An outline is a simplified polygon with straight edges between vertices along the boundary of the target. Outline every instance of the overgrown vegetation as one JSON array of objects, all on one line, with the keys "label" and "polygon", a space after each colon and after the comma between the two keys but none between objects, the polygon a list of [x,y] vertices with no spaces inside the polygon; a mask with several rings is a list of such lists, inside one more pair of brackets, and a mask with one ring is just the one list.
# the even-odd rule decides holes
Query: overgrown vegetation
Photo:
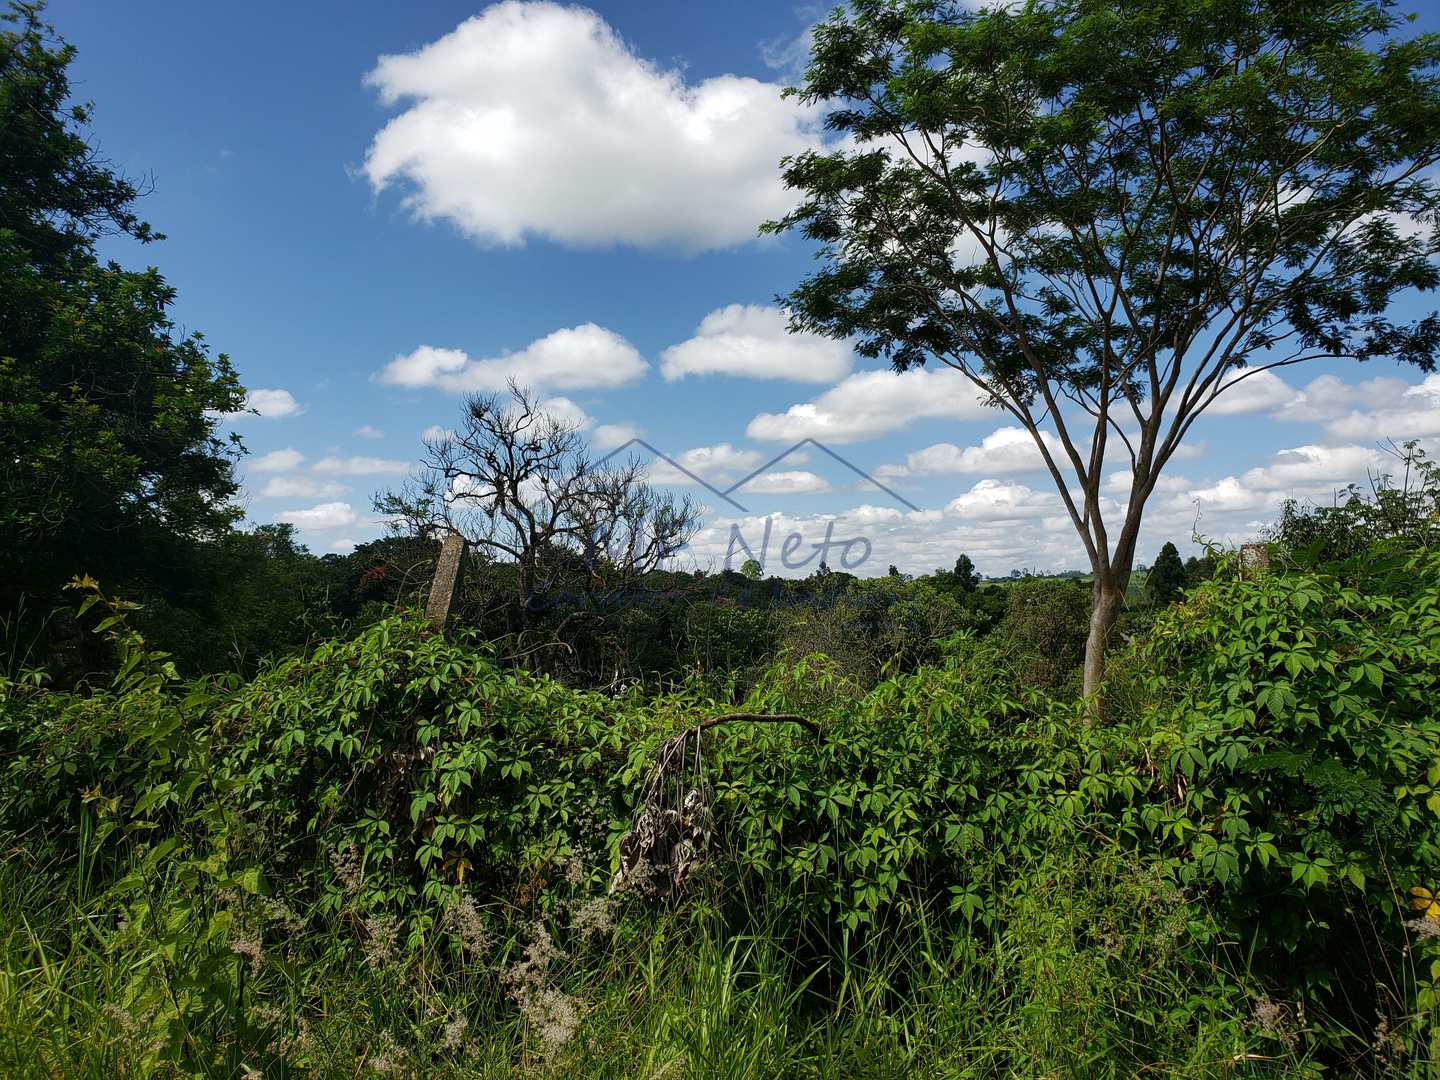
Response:
[{"label": "overgrown vegetation", "polygon": [[[1197,419],[1225,394],[1270,370],[1321,361],[1389,359],[1434,372],[1440,349],[1440,320],[1430,311],[1410,321],[1394,301],[1440,287],[1435,234],[1400,222],[1434,223],[1440,211],[1434,168],[1440,160],[1440,34],[1415,34],[1393,0],[1074,0],[973,4],[949,0],[853,0],[816,25],[804,78],[790,92],[843,138],[785,159],[784,177],[799,203],[764,230],[796,233],[817,244],[819,266],[787,294],[793,327],[857,342],[857,352],[904,369],[945,364],[1029,435],[1089,559],[1093,613],[1083,676],[1087,693],[1097,690],[1131,579],[1148,500]],[[1129,476],[1128,493],[1112,510],[1101,493],[1117,466]]]},{"label": "overgrown vegetation", "polygon": [[[22,3],[0,44],[0,277],[0,469],[7,495],[0,517],[0,827],[0,1075],[21,1077],[152,1076],[1016,1077],[1435,1076],[1440,1051],[1440,475],[1416,444],[1396,448],[1396,477],[1373,477],[1330,507],[1288,504],[1261,550],[1181,559],[1166,543],[1143,582],[1129,574],[1136,531],[1095,574],[982,580],[967,555],[929,575],[859,579],[821,565],[804,581],[767,577],[757,559],[720,573],[674,571],[666,558],[696,523],[689,505],[648,489],[632,464],[598,468],[580,440],[528,397],[471,400],[460,434],[435,442],[421,485],[381,503],[413,527],[340,556],[313,557],[286,526],[235,529],[233,445],[217,439],[214,415],[239,408],[243,393],[224,358],[173,332],[164,280],[99,263],[94,246],[105,229],[153,239],[131,210],[137,191],[94,157],[65,79],[70,55]],[[861,5],[823,30],[812,84],[899,31],[922,60],[948,38],[977,64],[988,26],[1030,33],[1009,63],[1032,75],[1048,44],[1033,36],[1079,2],[973,19],[941,4]],[[1322,279],[1319,300],[1286,309],[1315,336],[1365,333],[1425,362],[1435,327],[1391,327],[1380,314],[1401,279],[1434,283],[1387,219],[1360,230],[1341,267],[1373,276],[1365,310]],[[1391,28],[1384,4],[1353,3],[1332,24],[1267,3],[1233,9],[1242,31],[1354,47],[1338,85],[1363,102],[1416,79],[1437,43],[1397,46],[1383,72],[1353,39]],[[443,528],[459,524],[467,497],[480,553],[465,563],[459,608],[442,628],[419,617]],[[1355,179],[1281,215],[1280,233],[1311,212],[1434,208],[1429,185],[1365,192],[1366,162],[1335,166]],[[1436,105],[1428,82],[1364,122],[1396,112],[1407,143],[1375,159],[1434,160],[1418,130]],[[1087,393],[1115,359],[1107,343],[1060,380]],[[1117,29],[1146,42],[1150,23],[1113,24],[1104,11],[1079,28],[1086,51]],[[1031,265],[1065,271],[1064,233],[1040,228]],[[1104,591],[1106,675],[1097,698],[1093,605]],[[868,169],[865,158],[794,163],[792,183],[826,168]],[[1051,326],[1095,344],[1062,303]],[[1200,48],[1206,4],[1182,13]],[[921,101],[942,73],[920,64]],[[1307,67],[1310,100],[1329,100]]]},{"label": "overgrown vegetation", "polygon": [[[699,875],[680,896],[628,879],[608,889],[660,741],[728,708],[700,681],[657,694],[569,689],[549,676],[502,665],[474,632],[435,633],[405,612],[242,678],[184,679],[127,624],[131,606],[75,583],[120,664],[110,685],[52,691],[39,671],[3,683],[6,997],[5,1071],[19,1075],[158,1071],[282,1075],[354,1070],[491,1075],[544,1067],[565,1075],[1233,1075],[1298,1075],[1324,1068],[1426,1074],[1437,1062],[1434,973],[1440,954],[1440,802],[1440,552],[1383,541],[1347,564],[1287,565],[1245,571],[1232,557],[1125,652],[1112,675],[1115,718],[1088,725],[1079,695],[1042,689],[1005,634],[953,633],[907,670],[886,670],[871,687],[819,652],[770,666],[741,702],[748,712],[802,714],[818,726],[735,724],[701,732],[674,809],[705,818]],[[1027,631],[1048,656],[1054,628]]]}]

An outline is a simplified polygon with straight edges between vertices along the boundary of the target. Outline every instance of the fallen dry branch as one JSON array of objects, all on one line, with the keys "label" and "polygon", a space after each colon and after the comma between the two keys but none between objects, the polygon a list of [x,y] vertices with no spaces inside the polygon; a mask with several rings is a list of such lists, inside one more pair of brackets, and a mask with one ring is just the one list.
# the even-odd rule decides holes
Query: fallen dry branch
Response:
[{"label": "fallen dry branch", "polygon": [[821,730],[811,720],[792,714],[731,713],[707,719],[661,742],[634,824],[619,842],[621,864],[612,880],[609,892],[624,890],[655,898],[681,893],[702,866],[710,846],[713,829],[714,788],[704,779],[702,732],[723,723],[797,723],[818,738]]}]

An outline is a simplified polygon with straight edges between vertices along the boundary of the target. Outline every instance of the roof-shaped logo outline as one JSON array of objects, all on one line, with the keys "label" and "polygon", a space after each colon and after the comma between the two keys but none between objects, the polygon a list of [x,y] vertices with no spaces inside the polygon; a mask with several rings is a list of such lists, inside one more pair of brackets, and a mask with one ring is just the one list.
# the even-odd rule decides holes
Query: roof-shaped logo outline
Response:
[{"label": "roof-shaped logo outline", "polygon": [[632,446],[638,445],[741,512],[748,514],[748,509],[734,498],[731,494],[775,466],[801,448],[811,445],[912,511],[918,512],[920,508],[898,493],[814,438],[802,439],[749,474],[723,490],[710,483],[643,439],[634,437],[605,455],[596,462],[597,467]]}]

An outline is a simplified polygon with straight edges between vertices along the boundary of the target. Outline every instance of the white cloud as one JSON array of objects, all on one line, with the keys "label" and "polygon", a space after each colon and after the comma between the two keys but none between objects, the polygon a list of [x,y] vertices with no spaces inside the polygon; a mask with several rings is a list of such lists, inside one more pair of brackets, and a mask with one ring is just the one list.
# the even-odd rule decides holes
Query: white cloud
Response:
[{"label": "white cloud", "polygon": [[1358,409],[1376,409],[1390,406],[1398,402],[1412,385],[1398,378],[1380,377],[1351,384],[1333,375],[1327,374],[1317,377],[1274,414],[1277,419],[1299,422],[1326,423],[1342,417]]},{"label": "white cloud", "polygon": [[1175,511],[1191,506],[1217,512],[1238,512],[1277,508],[1284,498],[1325,499],[1351,482],[1363,482],[1368,471],[1382,471],[1385,466],[1384,456],[1375,448],[1355,445],[1334,447],[1306,445],[1279,451],[1268,465],[1251,468],[1238,476],[1227,476],[1210,485],[1176,491],[1158,504],[1157,509]]},{"label": "white cloud", "polygon": [[639,426],[628,422],[614,424],[602,424],[595,428],[591,438],[592,446],[602,451],[614,449],[640,437],[644,432]]},{"label": "white cloud", "polygon": [[307,410],[294,397],[289,390],[281,389],[257,389],[247,392],[242,412],[227,415],[227,419],[232,421],[257,415],[262,419],[282,419],[301,414]]},{"label": "white cloud", "polygon": [[1247,486],[1237,477],[1229,476],[1212,485],[1192,490],[1176,496],[1172,501],[1172,506],[1179,508],[1193,504],[1203,509],[1222,511],[1239,511],[1255,509],[1272,501],[1273,492]]},{"label": "white cloud", "polygon": [[1210,411],[1224,416],[1265,410],[1276,420],[1323,424],[1327,435],[1336,440],[1422,439],[1440,434],[1440,374],[1430,374],[1419,384],[1386,375],[1351,383],[1329,373],[1318,376],[1298,392],[1268,372],[1260,372],[1221,394]]},{"label": "white cloud", "polygon": [[670,246],[690,250],[732,246],[754,239],[758,223],[784,213],[795,201],[782,185],[777,165],[781,157],[820,145],[819,110],[781,97],[779,84],[725,74],[689,85],[681,72],[639,58],[599,15],[584,8],[506,0],[463,22],[444,37],[407,54],[383,56],[366,78],[386,104],[405,106],[373,139],[363,169],[376,191],[403,181],[406,207],[422,220],[444,219],[481,244],[519,245],[532,235],[579,246]]},{"label": "white cloud", "polygon": [[993,479],[978,481],[970,490],[954,499],[946,506],[946,513],[973,521],[1015,521],[1052,515],[1063,506],[1058,494],[1052,491],[1035,491],[1025,485]]},{"label": "white cloud", "polygon": [[276,476],[268,480],[260,493],[266,497],[295,498],[331,498],[344,494],[348,490],[346,486],[332,481],[325,481],[303,476]]},{"label": "white cloud", "polygon": [[1257,371],[1248,374],[1243,370],[1223,378],[1219,395],[1206,409],[1205,416],[1239,415],[1282,407],[1294,399],[1295,391],[1271,371]]},{"label": "white cloud", "polygon": [[919,419],[978,419],[991,414],[975,388],[963,374],[951,368],[913,368],[903,373],[869,371],[853,374],[812,401],[791,406],[784,414],[760,413],[747,426],[747,436],[763,441],[796,441],[809,437],[831,444],[857,442],[904,429]]},{"label": "white cloud", "polygon": [[[939,443],[909,454],[904,465],[883,466],[876,472],[879,478],[919,475],[1007,474],[1045,471],[1045,465],[1032,435],[1022,427],[1001,427],[984,438],[979,446],[962,448],[950,443]],[[1053,454],[1064,458],[1058,440],[1048,432],[1042,432],[1042,437]]]},{"label": "white cloud", "polygon": [[1377,408],[1367,412],[1357,410],[1336,419],[1326,426],[1329,433],[1338,438],[1390,438],[1398,441],[1440,435],[1440,374],[1430,374],[1420,384],[1410,385]]},{"label": "white cloud", "polygon": [[[738,449],[727,443],[717,445],[693,448],[673,456],[676,463],[706,482],[714,485],[727,484],[754,470],[764,461],[763,455],[759,451]],[[664,460],[657,460],[650,466],[648,479],[650,483],[680,486],[696,483],[690,477]]]},{"label": "white cloud", "polygon": [[423,345],[407,355],[396,356],[376,377],[380,382],[405,387],[433,387],[457,393],[503,391],[511,380],[535,390],[605,388],[620,386],[644,377],[649,365],[626,339],[591,322],[580,326],[554,331],[519,351],[493,358],[473,359],[460,350]]},{"label": "white cloud", "polygon": [[299,466],[304,460],[304,455],[293,448],[285,448],[263,454],[255,458],[250,464],[249,469],[254,472],[261,473],[272,473],[289,471]]},{"label": "white cloud", "polygon": [[283,511],[274,515],[276,521],[293,524],[302,529],[322,530],[347,527],[358,524],[361,520],[349,503],[337,501],[320,504],[310,508]]},{"label": "white cloud", "polygon": [[802,75],[811,55],[814,39],[814,25],[809,25],[797,34],[781,35],[761,42],[759,48],[762,59],[766,66],[786,75],[788,80],[795,81]]},{"label": "white cloud", "polygon": [[838,516],[838,521],[860,525],[899,524],[907,519],[907,515],[894,506],[876,506],[872,504],[862,504],[845,512]]},{"label": "white cloud", "polygon": [[787,331],[788,312],[775,306],[733,304],[706,314],[693,337],[662,352],[659,364],[665,379],[673,381],[689,375],[717,374],[766,379],[785,379],[798,382],[831,383],[847,375],[853,364],[850,344],[813,334],[793,334]]},{"label": "white cloud", "polygon": [[432,442],[437,442],[449,438],[453,438],[454,434],[453,430],[447,428],[442,425],[435,424],[427,427],[421,431],[420,435],[421,441]]},{"label": "white cloud", "polygon": [[826,492],[831,490],[830,484],[822,477],[810,471],[796,470],[794,471],[779,471],[763,473],[744,484],[740,490],[750,493],[775,494],[793,494]]},{"label": "white cloud", "polygon": [[1344,446],[1334,447],[1306,445],[1279,451],[1270,465],[1250,469],[1241,476],[1247,486],[1261,489],[1280,490],[1318,485],[1329,487],[1363,481],[1369,470],[1380,469],[1385,463],[1378,449],[1361,446]]},{"label": "white cloud", "polygon": [[422,345],[410,353],[396,356],[376,377],[379,381],[390,384],[410,387],[431,386],[446,386],[445,380],[452,379],[470,363],[468,356],[460,350]]},{"label": "white cloud", "polygon": [[409,471],[411,464],[404,461],[359,455],[346,457],[332,455],[317,461],[313,467],[316,472],[325,474],[362,476],[371,475],[399,475]]},{"label": "white cloud", "polygon": [[353,430],[353,434],[358,437],[375,440],[383,439],[385,435],[383,431],[371,425],[366,424],[358,427]]},{"label": "white cloud", "polygon": [[593,425],[594,421],[577,403],[566,397],[559,396],[542,400],[537,408],[559,423],[579,431],[588,431]]}]

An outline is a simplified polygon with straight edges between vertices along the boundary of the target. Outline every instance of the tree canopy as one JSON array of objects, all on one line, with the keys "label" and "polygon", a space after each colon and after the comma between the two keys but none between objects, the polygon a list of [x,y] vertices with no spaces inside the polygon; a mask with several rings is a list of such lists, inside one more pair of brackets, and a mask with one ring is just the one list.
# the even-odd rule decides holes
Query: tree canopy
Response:
[{"label": "tree canopy", "polygon": [[1178,599],[1186,583],[1185,567],[1174,544],[1167,541],[1161,549],[1145,580],[1145,592],[1150,603],[1156,606],[1166,606]]},{"label": "tree canopy", "polygon": [[0,481],[7,496],[0,503],[1,610],[47,609],[68,577],[85,572],[140,591],[161,585],[179,547],[223,534],[241,514],[230,500],[238,488],[232,471],[239,441],[220,438],[215,416],[242,409],[244,393],[226,356],[211,356],[199,335],[178,336],[168,313],[176,294],[154,268],[132,272],[98,258],[95,242],[108,231],[146,242],[159,238],[134,212],[138,188],[109,167],[85,138],[89,107],[72,103],[67,71],[74,50],[54,39],[33,5],[16,5],[4,15],[0,38]]},{"label": "tree canopy", "polygon": [[[1437,286],[1435,228],[1440,202],[1430,170],[1440,158],[1440,36],[1401,36],[1401,20],[1388,0],[1031,0],[975,12],[952,0],[860,0],[819,27],[799,99],[825,108],[836,148],[787,159],[784,179],[802,195],[798,208],[766,229],[795,230],[821,244],[821,267],[786,296],[796,329],[855,339],[860,353],[904,368],[940,361],[966,374],[980,396],[1030,431],[1092,565],[1094,613],[1086,660],[1086,690],[1098,687],[1107,636],[1120,611],[1146,501],[1192,425],[1219,395],[1262,372],[1323,358],[1393,358],[1433,371],[1440,324],[1434,313],[1407,323],[1390,313],[1398,294]],[[1119,462],[1131,473],[1129,497],[1117,511],[1102,495],[1102,476]]]},{"label": "tree canopy", "polygon": [[957,557],[953,572],[962,591],[967,592],[972,592],[978,587],[980,576],[969,556],[964,553]]}]

